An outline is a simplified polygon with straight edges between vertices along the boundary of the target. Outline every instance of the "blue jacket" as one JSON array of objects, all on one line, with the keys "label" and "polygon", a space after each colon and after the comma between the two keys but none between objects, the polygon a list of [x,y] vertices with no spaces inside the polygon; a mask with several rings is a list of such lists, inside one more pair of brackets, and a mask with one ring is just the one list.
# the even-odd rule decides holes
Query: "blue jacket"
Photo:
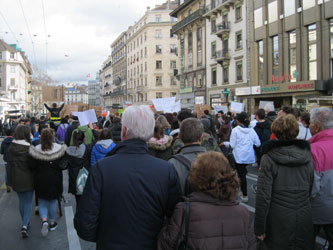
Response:
[{"label": "blue jacket", "polygon": [[138,139],[132,139],[121,142],[108,153],[106,158],[99,161],[91,168],[88,179],[75,216],[74,224],[78,234],[82,239],[98,243],[97,244],[96,250],[108,249],[127,250],[157,250],[157,237],[163,225],[165,215],[170,217],[181,193],[180,187],[177,175],[171,164],[167,162],[149,155],[148,152],[147,143]]},{"label": "blue jacket", "polygon": [[105,155],[109,152],[114,148],[116,144],[110,139],[108,140],[104,140],[98,141],[94,147],[93,148],[91,154],[91,166],[92,166],[99,160],[105,157]]}]

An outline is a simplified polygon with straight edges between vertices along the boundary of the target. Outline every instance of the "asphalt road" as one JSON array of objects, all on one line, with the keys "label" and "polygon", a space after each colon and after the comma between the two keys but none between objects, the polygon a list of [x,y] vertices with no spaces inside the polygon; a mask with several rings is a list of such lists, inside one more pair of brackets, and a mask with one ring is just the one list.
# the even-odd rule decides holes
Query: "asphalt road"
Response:
[{"label": "asphalt road", "polygon": [[[28,232],[30,236],[28,239],[22,239],[20,234],[21,220],[18,208],[18,201],[17,194],[14,192],[7,193],[4,183],[4,170],[2,157],[0,157],[0,224],[1,228],[0,233],[0,250],[85,250],[91,250],[95,249],[95,244],[88,242],[79,239],[73,226],[73,218],[75,211],[75,197],[67,193],[68,185],[68,176],[67,171],[64,171],[64,194],[65,202],[62,202],[63,217],[59,215],[59,207],[58,210],[57,216],[58,228],[54,231],[49,233],[47,237],[42,237],[40,232],[41,226],[41,221],[38,215],[35,214],[33,209],[30,220],[31,224]],[[258,173],[255,167],[248,166],[248,173],[247,177],[249,202],[246,204],[241,204],[249,209],[253,219],[255,210],[255,196],[250,186],[257,183],[257,177]],[[322,238],[317,238],[318,248],[325,242]],[[0,139],[1,144],[2,139]]]}]

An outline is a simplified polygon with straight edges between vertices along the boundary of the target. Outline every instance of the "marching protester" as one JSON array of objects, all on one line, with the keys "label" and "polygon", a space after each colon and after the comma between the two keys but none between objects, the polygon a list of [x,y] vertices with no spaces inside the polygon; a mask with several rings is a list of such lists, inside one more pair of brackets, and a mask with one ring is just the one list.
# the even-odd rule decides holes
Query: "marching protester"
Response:
[{"label": "marching protester", "polygon": [[61,118],[61,122],[57,129],[56,134],[59,140],[63,143],[65,140],[66,131],[67,131],[69,125],[67,124],[67,120],[65,118]]},{"label": "marching protester", "polygon": [[12,188],[17,193],[19,200],[19,209],[22,221],[21,233],[23,238],[29,238],[28,229],[30,222],[30,216],[32,208],[32,203],[34,188],[34,182],[31,161],[29,154],[30,142],[31,142],[30,135],[31,131],[29,127],[22,125],[24,126],[18,126],[15,130],[14,139],[10,145],[8,150],[7,161],[7,170],[8,186]]},{"label": "marching protester", "polygon": [[146,106],[130,106],[123,112],[122,119],[121,142],[103,159],[97,162],[90,171],[84,192],[74,220],[74,224],[78,234],[83,239],[97,243],[97,249],[135,249],[156,250],[157,237],[163,225],[164,216],[171,216],[180,194],[180,187],[176,172],[171,164],[148,154],[147,141],[152,137],[155,124],[153,112]]},{"label": "marching protester", "polygon": [[254,146],[259,148],[261,144],[258,136],[253,128],[248,127],[250,122],[247,112],[243,112],[238,114],[236,119],[237,125],[231,132],[230,142],[225,142],[221,145],[231,146],[233,150],[233,154],[235,161],[235,165],[238,176],[240,179],[240,183],[242,195],[240,197],[243,202],[248,202],[247,189],[247,182],[246,178],[247,172],[247,165],[255,163],[255,157]]},{"label": "marching protester", "polygon": [[109,152],[114,148],[116,144],[114,143],[112,139],[112,135],[111,131],[107,128],[104,128],[101,132],[99,136],[99,138],[95,145],[93,147],[91,153],[90,161],[90,165],[92,166],[99,160],[105,157],[105,155]]},{"label": "marching protester", "polygon": [[65,141],[64,141],[67,146],[70,146],[70,143],[73,131],[77,129],[78,128],[80,124],[79,125],[78,117],[76,116],[70,116],[70,120],[72,120],[71,124],[69,126],[66,131],[65,136]]},{"label": "marching protester", "polygon": [[61,145],[54,143],[54,135],[52,129],[47,128],[42,131],[40,138],[40,144],[35,147],[30,145],[29,153],[34,160],[32,164],[32,167],[34,171],[34,184],[36,195],[38,198],[38,209],[42,222],[41,233],[44,237],[48,235],[48,230],[53,231],[57,228],[56,215],[57,200],[62,196],[63,188],[63,180],[62,171],[59,166],[60,162],[64,155],[66,150],[66,145]]},{"label": "marching protester", "polygon": [[310,154],[310,147],[309,143],[303,140],[295,140],[299,132],[299,127],[296,118],[290,114],[278,117],[272,124],[272,131],[278,139],[270,141],[263,145],[261,162],[258,181],[256,201],[255,220],[255,233],[261,241],[262,249],[273,250],[289,249],[292,245],[294,249],[313,250],[313,240],[312,242],[313,230],[310,197],[313,180],[313,166]]},{"label": "marching protester", "polygon": [[217,132],[217,135],[219,139],[219,142],[229,141],[230,139],[231,131],[232,131],[230,123],[230,117],[226,116],[228,115],[223,114],[219,119],[220,123],[220,126]]},{"label": "marching protester", "polygon": [[111,129],[112,137],[113,141],[117,144],[117,143],[121,142],[121,130],[122,126],[121,123],[121,119],[118,117],[114,117],[111,126],[109,126],[110,131]]},{"label": "marching protester", "polygon": [[[251,220],[249,211],[244,207],[239,205],[235,200],[239,183],[236,173],[230,168],[228,161],[221,153],[213,152],[199,154],[193,165],[189,175],[188,180],[193,192],[185,202],[178,203],[171,218],[162,230],[159,236],[158,243],[158,250],[169,250],[178,249],[179,239],[179,235],[185,235],[187,244],[187,249],[217,249],[221,250],[234,249],[239,249],[256,250],[256,241]],[[186,234],[185,228],[189,228],[189,232]],[[187,221],[181,219],[187,216]],[[188,210],[183,210],[186,205]]]},{"label": "marching protester", "polygon": [[311,197],[312,216],[314,227],[314,235],[313,240],[315,241],[316,236],[318,235],[321,229],[323,229],[326,235],[329,245],[329,249],[332,249],[333,245],[333,195],[333,156],[332,152],[333,144],[333,110],[328,108],[323,107],[311,110],[310,129],[313,136],[309,141],[311,148],[311,153],[314,169],[314,180]]}]

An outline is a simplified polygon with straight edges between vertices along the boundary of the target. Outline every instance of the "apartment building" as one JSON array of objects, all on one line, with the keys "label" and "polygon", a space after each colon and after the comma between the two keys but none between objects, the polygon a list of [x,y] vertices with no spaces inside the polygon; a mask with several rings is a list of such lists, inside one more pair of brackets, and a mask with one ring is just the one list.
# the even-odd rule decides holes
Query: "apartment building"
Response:
[{"label": "apartment building", "polygon": [[176,19],[169,15],[172,10],[177,6],[176,2],[170,1],[158,6],[153,9],[148,8],[144,16],[128,29],[127,34],[127,101],[134,103],[147,104],[151,104],[151,99],[177,96],[179,87],[175,74],[177,67],[177,38],[171,35],[170,30]]},{"label": "apartment building", "polygon": [[86,85],[74,85],[73,87],[65,89],[65,103],[68,104],[77,103],[88,104],[88,86]]},{"label": "apartment building", "polygon": [[29,62],[23,51],[15,44],[9,45],[5,41],[0,39],[0,107],[0,111],[1,115],[5,114],[9,111],[18,111],[23,114],[28,114],[31,109],[31,100],[30,96],[31,90],[31,80],[32,70]]},{"label": "apartment building", "polygon": [[206,56],[207,62],[206,66],[207,86],[207,104],[212,106],[226,104],[232,101],[238,101],[246,103],[246,99],[236,97],[236,89],[248,86],[248,58],[247,33],[248,29],[247,24],[247,18],[248,0],[212,0],[206,2],[203,16],[206,18]]},{"label": "apartment building", "polygon": [[172,26],[172,34],[177,35],[178,39],[179,56],[178,59],[178,75],[180,82],[179,98],[181,101],[182,108],[193,108],[193,104],[202,104],[207,103],[206,82],[206,35],[206,29],[205,18],[203,18],[205,2],[204,0],[178,0],[178,7],[169,14],[179,21]]},{"label": "apartment building", "polygon": [[112,73],[112,66],[111,55],[109,55],[107,59],[104,62],[102,66],[102,68],[99,72],[99,80],[101,85],[103,89],[103,101],[104,106],[109,107],[111,107],[112,103],[111,93],[112,91],[112,78],[113,80]]},{"label": "apartment building", "polygon": [[100,84],[98,80],[96,79],[97,80],[92,80],[88,81],[88,104],[95,106],[100,106],[101,104],[100,88]]},{"label": "apartment building", "polygon": [[126,54],[126,50],[127,32],[123,32],[111,45],[112,75],[112,80],[111,82],[112,92],[110,93],[111,103],[114,106],[118,105],[119,106],[123,105],[124,101],[128,98],[126,97],[127,85],[127,71]]},{"label": "apartment building", "polygon": [[239,91],[239,96],[246,96],[250,98],[251,111],[258,107],[260,101],[274,101],[275,108],[279,109],[283,105],[292,105],[301,108],[305,108],[312,103],[327,106],[332,106],[332,81],[330,80],[333,76],[333,0],[267,0],[249,1],[249,30],[250,62],[249,66],[251,74],[250,86]]}]

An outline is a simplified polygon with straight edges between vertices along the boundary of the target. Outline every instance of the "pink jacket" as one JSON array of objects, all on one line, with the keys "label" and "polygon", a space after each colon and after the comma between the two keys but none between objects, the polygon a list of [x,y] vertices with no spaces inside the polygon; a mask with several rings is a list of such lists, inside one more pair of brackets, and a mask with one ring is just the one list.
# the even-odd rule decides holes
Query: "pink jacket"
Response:
[{"label": "pink jacket", "polygon": [[320,132],[315,135],[308,141],[311,146],[311,155],[313,160],[314,170],[314,180],[311,197],[311,202],[313,218],[313,224],[333,224],[333,181],[332,183],[333,176],[333,129],[328,129]]}]

